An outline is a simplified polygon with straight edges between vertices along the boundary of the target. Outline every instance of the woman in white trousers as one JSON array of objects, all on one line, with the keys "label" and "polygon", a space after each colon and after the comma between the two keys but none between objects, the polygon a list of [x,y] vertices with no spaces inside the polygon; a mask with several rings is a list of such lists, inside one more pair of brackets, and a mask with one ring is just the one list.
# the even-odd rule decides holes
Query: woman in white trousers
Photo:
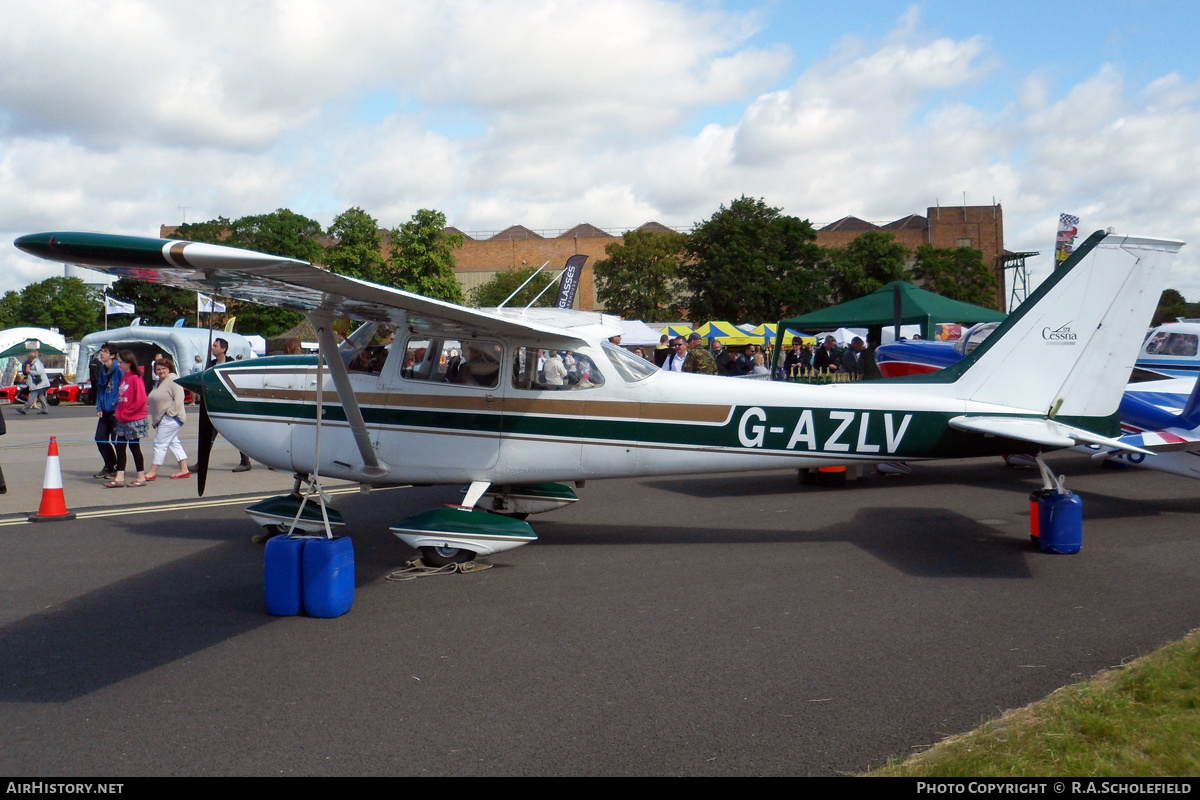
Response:
[{"label": "woman in white trousers", "polygon": [[155,363],[155,372],[159,380],[158,385],[146,399],[151,423],[156,429],[152,465],[146,476],[147,481],[155,481],[160,466],[164,463],[168,449],[178,461],[178,473],[171,475],[172,480],[190,477],[186,454],[178,435],[186,419],[184,389],[176,384],[175,365],[170,358],[163,357]]}]

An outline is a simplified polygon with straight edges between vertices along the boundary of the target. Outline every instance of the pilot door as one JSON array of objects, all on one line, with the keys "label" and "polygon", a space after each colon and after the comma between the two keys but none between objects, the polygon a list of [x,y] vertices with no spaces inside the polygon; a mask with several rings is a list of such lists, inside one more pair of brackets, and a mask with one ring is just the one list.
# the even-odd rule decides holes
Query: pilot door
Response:
[{"label": "pilot door", "polygon": [[377,418],[377,452],[390,467],[392,478],[417,482],[469,482],[479,478],[497,463],[503,419],[503,399],[500,375],[502,348],[498,342],[444,336],[414,334],[398,345],[391,358],[395,369],[384,369]]}]

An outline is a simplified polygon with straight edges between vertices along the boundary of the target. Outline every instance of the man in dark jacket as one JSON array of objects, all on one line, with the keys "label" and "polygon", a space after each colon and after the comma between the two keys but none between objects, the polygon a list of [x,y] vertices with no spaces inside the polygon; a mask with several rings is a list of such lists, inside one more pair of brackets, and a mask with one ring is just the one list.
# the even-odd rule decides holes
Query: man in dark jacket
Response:
[{"label": "man in dark jacket", "polygon": [[856,336],[852,341],[850,347],[843,352],[842,365],[844,373],[851,376],[857,376],[860,380],[865,373],[866,363],[864,359],[866,346],[862,339]]},{"label": "man in dark jacket", "polygon": [[734,357],[723,345],[719,340],[714,339],[712,345],[712,353],[716,362],[718,375],[726,376],[734,374]]},{"label": "man in dark jacket", "polygon": [[95,474],[94,478],[107,480],[116,478],[116,452],[111,442],[115,437],[116,420],[115,416],[119,387],[124,376],[123,372],[120,368],[115,346],[106,343],[100,350],[98,355],[101,365],[97,373],[95,388],[98,421],[95,436],[97,446],[104,463],[102,470]]},{"label": "man in dark jacket", "polygon": [[[211,348],[211,356],[208,366],[211,367],[225,363],[228,359],[227,353],[229,346],[228,341],[223,338],[217,338],[213,340]],[[248,455],[239,451],[240,460],[239,465],[233,468],[232,472],[238,473],[248,471],[252,468],[251,462]],[[214,431],[214,441],[216,435]]]},{"label": "man in dark jacket", "polygon": [[841,359],[837,349],[837,343],[833,336],[827,336],[822,345],[817,351],[814,357],[814,371],[823,373],[840,371]]}]

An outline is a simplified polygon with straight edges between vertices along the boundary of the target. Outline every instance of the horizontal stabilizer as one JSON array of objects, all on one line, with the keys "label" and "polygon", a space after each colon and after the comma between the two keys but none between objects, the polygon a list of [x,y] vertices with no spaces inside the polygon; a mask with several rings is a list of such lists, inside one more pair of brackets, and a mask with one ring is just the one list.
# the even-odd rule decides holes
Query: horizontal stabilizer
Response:
[{"label": "horizontal stabilizer", "polygon": [[971,416],[961,416],[950,419],[948,425],[957,429],[1027,441],[1044,446],[1065,448],[1083,444],[1094,444],[1123,451],[1150,454],[1150,451],[1126,442],[1126,437],[1115,439],[1101,436],[1086,430],[1044,418],[1026,418]]}]

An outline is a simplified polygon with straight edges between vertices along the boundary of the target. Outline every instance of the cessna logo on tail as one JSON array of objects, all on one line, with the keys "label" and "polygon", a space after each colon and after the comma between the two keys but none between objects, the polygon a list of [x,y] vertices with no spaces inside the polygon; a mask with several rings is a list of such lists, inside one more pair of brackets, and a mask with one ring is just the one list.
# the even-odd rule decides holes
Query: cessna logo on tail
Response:
[{"label": "cessna logo on tail", "polygon": [[1077,341],[1077,335],[1070,329],[1070,323],[1067,323],[1055,329],[1048,327],[1043,328],[1042,334],[1042,338],[1051,344],[1064,345],[1075,345]]}]

